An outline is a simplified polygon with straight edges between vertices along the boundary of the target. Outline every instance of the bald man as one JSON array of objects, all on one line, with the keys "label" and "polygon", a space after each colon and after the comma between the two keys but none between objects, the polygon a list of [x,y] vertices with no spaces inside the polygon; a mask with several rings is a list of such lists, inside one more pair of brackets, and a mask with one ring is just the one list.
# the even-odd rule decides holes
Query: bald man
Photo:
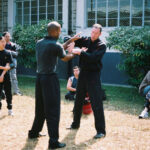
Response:
[{"label": "bald man", "polygon": [[37,138],[41,135],[38,133],[42,130],[45,119],[47,124],[48,129],[48,133],[50,138],[49,141],[49,148],[53,149],[58,148],[62,148],[66,146],[66,145],[67,144],[58,142],[59,135],[59,131],[60,109],[60,87],[58,78],[56,74],[56,67],[58,56],[61,60],[66,61],[68,61],[74,57],[74,55],[69,53],[68,54],[63,50],[67,48],[68,44],[78,39],[78,36],[75,36],[64,44],[62,45],[57,42],[58,39],[61,32],[61,27],[59,23],[55,22],[50,22],[47,27],[48,35],[42,39],[37,42],[36,47],[37,72],[36,85],[35,92],[36,90],[35,100],[36,98],[35,105],[35,116],[32,128],[31,129],[28,134],[28,137],[32,139],[33,138]]}]

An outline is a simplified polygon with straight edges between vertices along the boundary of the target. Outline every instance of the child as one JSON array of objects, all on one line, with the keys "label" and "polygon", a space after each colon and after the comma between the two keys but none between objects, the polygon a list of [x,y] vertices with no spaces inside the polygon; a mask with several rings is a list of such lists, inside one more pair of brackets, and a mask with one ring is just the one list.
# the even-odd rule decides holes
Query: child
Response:
[{"label": "child", "polygon": [[[6,51],[5,48],[6,42],[3,36],[0,36],[0,96],[1,94],[3,89],[4,89],[6,96],[7,105],[8,111],[8,115],[13,115],[12,106],[12,100],[11,85],[10,77],[9,72],[7,72],[9,69],[14,67],[14,66],[10,52]],[[1,101],[1,97],[0,99],[0,112],[1,110],[2,105]]]}]

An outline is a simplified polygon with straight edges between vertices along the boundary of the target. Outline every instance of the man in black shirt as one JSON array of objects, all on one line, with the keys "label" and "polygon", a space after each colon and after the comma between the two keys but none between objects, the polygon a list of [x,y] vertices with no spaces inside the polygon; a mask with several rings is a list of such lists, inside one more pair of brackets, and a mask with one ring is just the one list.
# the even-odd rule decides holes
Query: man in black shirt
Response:
[{"label": "man in black shirt", "polygon": [[63,143],[58,142],[59,135],[59,131],[60,109],[60,88],[59,81],[56,74],[56,67],[58,56],[62,61],[67,61],[73,58],[75,56],[72,54],[67,53],[63,50],[66,49],[68,44],[74,40],[75,40],[75,37],[69,41],[66,42],[63,46],[57,42],[58,39],[61,32],[61,27],[59,23],[55,22],[52,22],[47,25],[48,36],[38,41],[36,45],[36,51],[37,69],[36,90],[36,95],[35,116],[32,128],[29,132],[28,137],[31,138],[36,138],[40,136],[39,132],[42,130],[45,119],[46,119],[48,129],[48,133],[50,138],[49,143],[49,148],[53,149],[65,147],[65,144]]},{"label": "man in black shirt", "polygon": [[82,112],[82,108],[85,96],[86,96],[86,92],[88,92],[94,114],[95,122],[95,126],[97,133],[94,137],[95,138],[101,138],[105,136],[106,135],[105,126],[105,122],[103,106],[102,99],[102,92],[101,87],[100,74],[102,67],[102,63],[101,61],[104,54],[106,50],[106,45],[98,38],[101,34],[102,28],[100,24],[94,24],[91,33],[91,37],[86,38],[85,36],[81,38],[75,42],[75,46],[82,48],[80,49],[73,49],[73,53],[79,55],[80,57],[79,62],[79,66],[81,70],[79,76],[77,87],[76,98],[74,110],[74,116],[72,126],[71,124],[70,129],[75,129],[79,128],[80,124],[80,120]]},{"label": "man in black shirt", "polygon": [[[0,96],[1,94],[3,87],[6,95],[7,106],[8,110],[8,115],[13,115],[12,106],[12,101],[11,86],[10,77],[9,72],[7,72],[10,68],[14,67],[11,54],[7,51],[3,49],[5,49],[6,42],[4,38],[5,37],[0,36]],[[0,97],[0,99],[0,111],[2,106],[1,99]]]}]

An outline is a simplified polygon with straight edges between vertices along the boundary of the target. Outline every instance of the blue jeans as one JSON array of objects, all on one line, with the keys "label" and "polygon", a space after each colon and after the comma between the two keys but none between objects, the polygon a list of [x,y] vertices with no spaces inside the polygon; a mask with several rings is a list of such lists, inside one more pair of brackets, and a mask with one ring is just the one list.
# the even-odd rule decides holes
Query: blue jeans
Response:
[{"label": "blue jeans", "polygon": [[145,97],[148,92],[149,90],[150,92],[150,85],[149,85],[145,87],[143,91],[143,94]]},{"label": "blue jeans", "polygon": [[[150,85],[149,85],[145,87],[143,91],[143,96],[145,96],[145,98],[147,94],[150,90]],[[148,108],[148,111],[150,111],[150,104],[149,99],[146,98],[146,102],[144,106]]]}]

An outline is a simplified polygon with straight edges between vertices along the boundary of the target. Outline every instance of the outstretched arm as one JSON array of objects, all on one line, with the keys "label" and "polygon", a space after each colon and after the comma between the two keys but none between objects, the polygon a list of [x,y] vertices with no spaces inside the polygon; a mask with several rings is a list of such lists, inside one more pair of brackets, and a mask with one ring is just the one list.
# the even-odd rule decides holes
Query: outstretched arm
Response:
[{"label": "outstretched arm", "polygon": [[76,40],[80,39],[80,36],[81,32],[77,34],[71,38],[63,44],[63,48],[66,50],[69,44],[76,41]]}]

